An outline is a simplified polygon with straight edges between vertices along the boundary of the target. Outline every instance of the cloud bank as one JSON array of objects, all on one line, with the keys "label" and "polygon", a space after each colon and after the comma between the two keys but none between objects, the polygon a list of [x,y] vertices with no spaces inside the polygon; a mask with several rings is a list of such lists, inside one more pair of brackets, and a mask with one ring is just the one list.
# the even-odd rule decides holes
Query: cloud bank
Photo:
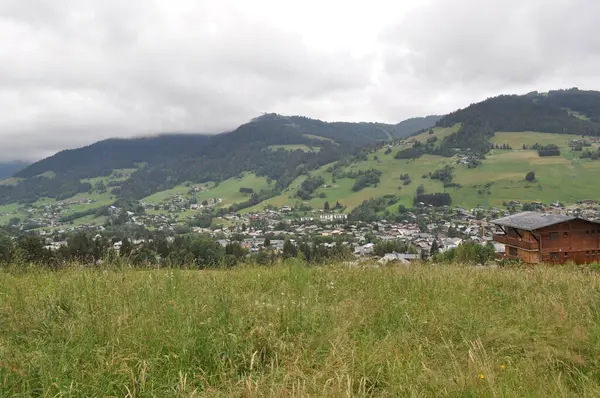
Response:
[{"label": "cloud bank", "polygon": [[299,114],[326,120],[375,121],[396,122],[411,117],[445,113],[493,95],[572,87],[600,90],[600,35],[596,34],[594,20],[600,13],[600,3],[590,0],[495,0],[483,1],[461,0],[345,2],[340,0],[299,2],[266,0],[243,2],[233,0],[129,0],[125,2],[118,0],[25,0],[0,3],[0,126],[0,161],[40,159],[62,149],[82,146],[109,137],[125,137],[163,132],[219,132],[231,129],[263,112]]}]

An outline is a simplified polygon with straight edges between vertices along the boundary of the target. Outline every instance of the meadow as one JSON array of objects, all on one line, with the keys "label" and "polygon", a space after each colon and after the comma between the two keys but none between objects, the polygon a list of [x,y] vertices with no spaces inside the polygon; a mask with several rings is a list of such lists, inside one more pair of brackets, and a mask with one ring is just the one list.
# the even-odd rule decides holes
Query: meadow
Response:
[{"label": "meadow", "polygon": [[290,264],[265,268],[249,266],[226,270],[96,270],[76,268],[56,272],[0,270],[0,396],[146,396],[269,397],[298,396],[508,397],[537,396],[600,396],[600,274],[588,269],[571,267],[495,268],[421,265],[383,268],[348,268],[341,265],[314,267]]},{"label": "meadow", "polygon": [[257,193],[264,189],[269,189],[270,186],[265,177],[258,177],[252,173],[244,173],[238,178],[231,178],[222,182],[216,186],[214,183],[199,184],[187,184],[179,185],[171,189],[156,193],[141,200],[143,202],[157,204],[163,203],[178,194],[190,199],[192,195],[188,194],[190,187],[199,186],[204,186],[210,189],[204,191],[198,192],[194,194],[199,202],[213,198],[220,198],[224,201],[220,206],[228,206],[234,203],[242,202],[249,199],[249,195],[240,192],[240,188],[251,188]]},{"label": "meadow", "polygon": [[[305,152],[319,152],[321,149],[321,147],[310,147],[307,145],[301,144],[297,144],[299,145],[274,145],[267,147],[275,151],[281,149],[282,149],[286,151],[292,151],[301,150]],[[315,137],[317,136],[312,136]]]},{"label": "meadow", "polygon": [[[446,192],[451,194],[454,205],[473,208],[479,205],[486,207],[502,207],[503,203],[515,200],[528,202],[537,201],[548,204],[559,201],[570,205],[580,200],[594,198],[596,194],[597,176],[600,171],[600,162],[580,159],[571,151],[568,141],[579,137],[571,135],[530,132],[499,132],[491,139],[494,144],[509,144],[513,150],[491,150],[479,167],[473,168],[457,164],[457,159],[431,155],[424,155],[417,159],[395,159],[394,155],[400,148],[394,148],[390,154],[385,147],[370,154],[367,161],[359,161],[347,167],[343,171],[376,169],[382,172],[381,181],[377,186],[369,187],[357,192],[351,191],[355,180],[334,178],[328,171],[330,164],[312,172],[312,176],[322,176],[329,187],[315,190],[315,197],[306,203],[314,208],[323,208],[325,202],[332,204],[338,201],[350,211],[367,199],[390,195],[397,197],[400,205],[411,206],[418,186],[422,184],[427,193]],[[283,194],[244,211],[247,212],[261,210],[266,203],[278,207],[303,203],[294,195],[306,177],[302,176],[294,181]],[[427,178],[428,174],[446,165],[454,166],[454,180],[460,187],[444,187],[440,181]],[[524,144],[529,148],[536,143],[544,145],[555,144],[561,149],[561,156],[541,158],[535,150],[522,150]],[[438,141],[459,129],[459,124],[449,128],[433,128],[434,134],[422,133],[410,139],[424,142],[431,136],[438,137]],[[525,181],[524,177],[530,170],[536,173],[536,181],[532,183]],[[413,182],[405,186],[400,177],[407,173]],[[397,212],[397,204],[387,209],[393,213]]]}]

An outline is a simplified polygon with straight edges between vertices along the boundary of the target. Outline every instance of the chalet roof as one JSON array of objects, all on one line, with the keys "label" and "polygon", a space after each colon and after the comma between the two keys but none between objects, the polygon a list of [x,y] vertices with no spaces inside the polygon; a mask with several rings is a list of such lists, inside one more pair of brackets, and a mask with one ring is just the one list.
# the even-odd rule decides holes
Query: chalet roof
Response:
[{"label": "chalet roof", "polygon": [[531,231],[561,223],[568,221],[574,220],[578,217],[576,217],[527,211],[498,219],[492,221],[492,223],[497,225]]}]

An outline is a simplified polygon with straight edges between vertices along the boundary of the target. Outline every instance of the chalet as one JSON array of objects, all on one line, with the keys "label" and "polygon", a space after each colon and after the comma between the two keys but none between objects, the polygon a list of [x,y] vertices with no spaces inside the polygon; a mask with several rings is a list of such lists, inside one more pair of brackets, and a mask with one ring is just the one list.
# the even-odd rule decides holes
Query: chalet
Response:
[{"label": "chalet", "polygon": [[504,233],[493,235],[494,241],[505,245],[505,257],[518,259],[531,264],[544,262],[551,263],[564,263],[570,261],[580,264],[596,262],[600,261],[600,223],[577,217],[534,212],[524,212],[491,221]]}]

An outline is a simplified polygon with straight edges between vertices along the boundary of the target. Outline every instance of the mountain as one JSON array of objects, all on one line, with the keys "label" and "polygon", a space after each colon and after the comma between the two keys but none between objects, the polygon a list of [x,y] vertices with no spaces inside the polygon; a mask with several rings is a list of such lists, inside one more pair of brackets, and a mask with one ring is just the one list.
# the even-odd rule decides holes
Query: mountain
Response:
[{"label": "mountain", "polygon": [[266,114],[258,117],[230,132],[216,135],[189,134],[185,135],[168,135],[131,139],[108,139],[82,148],[63,151],[26,167],[14,175],[24,180],[15,185],[0,186],[0,204],[15,202],[32,202],[44,197],[63,199],[91,190],[91,184],[83,179],[107,176],[115,169],[137,169],[129,179],[113,187],[112,192],[120,198],[140,199],[155,192],[171,188],[180,182],[191,181],[200,183],[211,181],[219,182],[246,172],[252,172],[278,182],[277,189],[284,188],[301,173],[335,161],[368,145],[409,135],[417,130],[433,126],[439,117],[416,118],[399,124],[327,122],[299,116],[284,116],[276,114]]},{"label": "mountain", "polygon": [[[38,205],[54,200],[95,198],[94,206],[106,205],[118,200],[135,201],[152,197],[152,202],[181,193],[186,193],[190,184],[211,184],[210,193],[200,195],[203,200],[218,197],[225,200],[221,208],[236,210],[269,204],[276,206],[306,203],[316,208],[323,206],[325,201],[341,203],[349,209],[359,206],[365,198],[392,197],[406,205],[411,205],[418,186],[424,185],[427,194],[449,193],[454,204],[465,205],[483,204],[496,206],[504,200],[562,200],[570,202],[591,197],[600,156],[600,107],[600,92],[573,89],[521,95],[504,95],[487,99],[446,115],[410,119],[397,124],[326,122],[305,117],[264,114],[229,132],[216,135],[189,134],[127,139],[109,139],[79,149],[67,150],[24,168],[8,183],[0,184],[0,205],[17,202]],[[539,179],[524,186],[524,176],[534,170]],[[318,186],[334,186],[336,192]],[[556,183],[558,176],[568,182]],[[536,192],[528,188],[537,183]]]},{"label": "mountain", "polygon": [[446,138],[441,148],[446,151],[450,148],[472,149],[485,153],[489,148],[489,140],[497,131],[518,132],[530,131],[593,136],[600,135],[600,92],[594,91],[585,91],[574,88],[569,90],[558,90],[545,93],[534,92],[524,95],[504,95],[488,99],[451,113],[440,119],[435,125],[442,127],[450,127],[458,123],[462,124],[459,131]]},{"label": "mountain", "polygon": [[0,179],[2,179],[7,178],[12,176],[19,171],[28,166],[28,163],[22,162],[12,162],[8,163],[0,163]]},{"label": "mountain", "polygon": [[395,125],[394,129],[394,137],[399,139],[408,137],[414,134],[430,128],[436,125],[438,121],[442,119],[443,116],[435,115],[424,117],[420,117],[408,119],[399,123]]}]

